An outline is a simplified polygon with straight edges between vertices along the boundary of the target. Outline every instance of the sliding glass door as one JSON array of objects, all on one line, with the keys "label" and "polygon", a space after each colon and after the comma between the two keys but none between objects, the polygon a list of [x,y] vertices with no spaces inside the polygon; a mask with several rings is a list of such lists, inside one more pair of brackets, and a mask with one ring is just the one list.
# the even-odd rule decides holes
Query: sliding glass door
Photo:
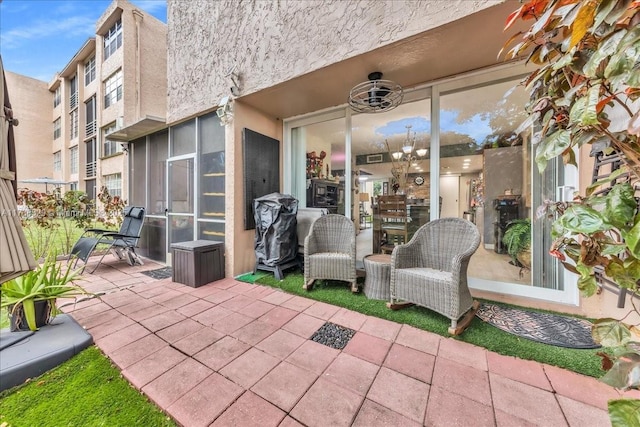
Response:
[{"label": "sliding glass door", "polygon": [[[375,251],[375,225],[371,234],[358,217],[372,211],[372,195],[393,194],[397,178],[392,175],[399,163],[407,168],[402,190],[410,204],[430,210],[426,220],[442,217],[466,218],[476,224],[482,236],[480,248],[472,258],[469,269],[470,286],[480,290],[538,298],[575,304],[579,300],[573,286],[564,286],[565,271],[547,253],[549,224],[534,218],[535,209],[546,198],[555,198],[556,189],[571,186],[576,173],[561,165],[551,163],[544,175],[535,170],[535,153],[530,128],[519,133],[518,128],[526,116],[525,106],[529,96],[519,82],[524,74],[521,66],[512,66],[463,77],[444,83],[407,91],[403,105],[386,113],[352,115],[346,107],[328,113],[285,122],[285,159],[291,167],[289,176],[285,176],[285,191],[290,191],[302,201],[300,206],[315,206],[316,199],[325,197],[324,190],[317,194],[313,184],[317,178],[343,183],[346,192],[351,191],[349,209],[340,212],[350,216],[358,225],[358,258]],[[504,238],[509,229],[518,226],[521,237],[529,237],[529,249],[510,254]],[[324,161],[319,169],[317,160]]]}]

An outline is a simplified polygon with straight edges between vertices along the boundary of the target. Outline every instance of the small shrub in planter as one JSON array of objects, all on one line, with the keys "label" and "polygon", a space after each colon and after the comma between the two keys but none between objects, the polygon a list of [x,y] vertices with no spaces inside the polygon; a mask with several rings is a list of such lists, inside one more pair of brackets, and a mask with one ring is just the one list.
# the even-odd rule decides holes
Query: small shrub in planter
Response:
[{"label": "small shrub in planter", "polygon": [[30,330],[34,331],[47,324],[56,314],[55,302],[57,298],[75,298],[79,296],[88,294],[85,290],[72,283],[80,278],[80,270],[71,270],[63,267],[57,263],[55,254],[49,254],[42,265],[23,275],[4,283],[0,287],[0,307],[7,308],[11,322],[11,330]]},{"label": "small shrub in planter", "polygon": [[527,218],[525,219],[518,219],[510,222],[508,227],[504,235],[503,240],[508,253],[512,259],[514,265],[529,268],[526,261],[522,262],[524,259],[522,256],[523,253],[530,250],[531,234],[531,220]]}]

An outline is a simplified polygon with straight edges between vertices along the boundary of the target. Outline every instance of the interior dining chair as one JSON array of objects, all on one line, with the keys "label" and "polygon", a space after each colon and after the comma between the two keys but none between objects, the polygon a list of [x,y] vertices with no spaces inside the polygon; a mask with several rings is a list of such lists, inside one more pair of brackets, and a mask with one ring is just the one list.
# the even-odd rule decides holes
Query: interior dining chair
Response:
[{"label": "interior dining chair", "polygon": [[385,241],[381,246],[381,253],[391,253],[394,247],[399,244],[403,244],[408,242],[409,232],[408,215],[406,201],[406,195],[388,195],[378,197],[378,202],[380,222],[380,228],[384,236]]}]

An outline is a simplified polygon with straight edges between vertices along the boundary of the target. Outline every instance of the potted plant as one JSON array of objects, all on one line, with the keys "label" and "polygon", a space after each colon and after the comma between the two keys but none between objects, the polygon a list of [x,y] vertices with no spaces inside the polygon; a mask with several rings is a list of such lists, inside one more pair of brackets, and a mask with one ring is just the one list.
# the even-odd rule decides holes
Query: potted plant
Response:
[{"label": "potted plant", "polygon": [[530,268],[531,264],[531,254],[530,250],[531,236],[531,220],[527,218],[525,219],[519,219],[511,221],[503,237],[503,241],[506,247],[507,251],[515,265],[527,268]]},{"label": "potted plant", "polygon": [[87,295],[86,291],[72,282],[80,276],[80,270],[71,270],[63,267],[57,263],[55,255],[49,254],[45,259],[44,263],[35,269],[23,275],[4,283],[0,287],[0,308],[7,308],[11,322],[11,331],[26,330],[34,331],[50,322],[56,314],[56,307],[55,303],[57,298],[74,298],[80,295]]},{"label": "potted plant", "polygon": [[[563,1],[529,0],[507,17],[506,30],[519,20],[532,22],[528,30],[519,30],[505,44],[509,58],[524,56],[537,67],[524,81],[530,93],[529,118],[520,128],[534,127],[535,159],[541,172],[547,163],[560,157],[565,163],[576,164],[576,148],[603,150],[605,154],[622,153],[623,165],[606,177],[597,177],[584,194],[575,194],[572,201],[547,201],[537,209],[537,217],[546,216],[554,220],[551,230],[553,241],[549,253],[560,260],[564,267],[578,276],[577,286],[585,297],[601,293],[603,277],[620,287],[621,294],[640,294],[640,221],[636,191],[640,176],[640,72],[637,59],[640,42],[640,3],[635,1],[579,0]],[[592,334],[596,342],[613,349],[598,353],[603,359],[603,368],[608,371],[601,381],[622,390],[639,389],[640,353],[638,346],[637,304],[633,304],[632,310],[621,319],[603,318],[594,323]],[[618,399],[607,402],[612,426],[640,425],[639,399]]]}]

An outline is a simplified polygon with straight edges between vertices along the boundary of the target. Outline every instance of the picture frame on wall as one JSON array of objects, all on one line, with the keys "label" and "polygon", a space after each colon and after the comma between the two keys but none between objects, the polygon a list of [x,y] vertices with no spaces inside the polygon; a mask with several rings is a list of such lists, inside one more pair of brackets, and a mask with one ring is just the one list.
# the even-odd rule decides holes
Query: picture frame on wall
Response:
[{"label": "picture frame on wall", "polygon": [[382,187],[382,191],[383,195],[388,195],[388,187],[389,185],[387,181],[384,181]]}]

